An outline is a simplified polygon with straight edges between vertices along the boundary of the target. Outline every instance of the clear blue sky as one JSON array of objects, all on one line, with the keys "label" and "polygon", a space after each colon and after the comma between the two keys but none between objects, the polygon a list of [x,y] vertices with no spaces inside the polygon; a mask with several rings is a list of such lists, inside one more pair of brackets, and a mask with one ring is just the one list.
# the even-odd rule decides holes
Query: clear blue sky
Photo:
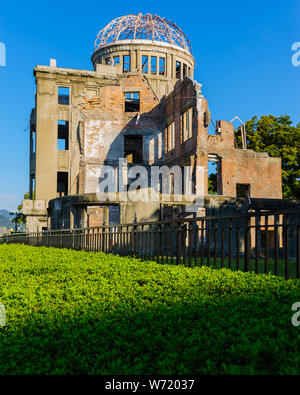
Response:
[{"label": "clear blue sky", "polygon": [[84,69],[92,69],[90,58],[93,52],[94,39],[99,30],[116,17],[129,14],[148,13],[156,14],[174,21],[187,35],[191,41],[196,62],[195,79],[203,84],[203,92],[209,102],[213,120],[221,119],[230,121],[236,114],[244,121],[255,115],[272,114],[276,115],[289,114],[295,123],[300,122],[300,68],[293,67],[291,61],[292,54],[291,47],[294,42],[300,42],[300,0],[229,0],[151,1],[148,8],[134,1],[96,1],[90,0],[86,2],[72,0],[32,1],[16,1],[1,2],[0,13],[0,42],[5,43],[7,51],[7,66],[0,69],[0,208],[14,210],[28,189],[28,166],[29,144],[28,124],[30,112],[34,104],[35,85],[32,70],[37,64],[48,65],[50,58],[57,58],[57,66]]}]

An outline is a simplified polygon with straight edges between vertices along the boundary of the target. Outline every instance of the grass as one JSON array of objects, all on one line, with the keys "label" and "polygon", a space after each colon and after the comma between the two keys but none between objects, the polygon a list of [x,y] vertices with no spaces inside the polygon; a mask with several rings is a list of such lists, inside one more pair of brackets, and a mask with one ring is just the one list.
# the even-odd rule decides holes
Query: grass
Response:
[{"label": "grass", "polygon": [[20,245],[0,245],[0,301],[6,305],[7,326],[0,328],[0,374],[248,374],[300,374],[300,327],[293,327],[291,323],[292,314],[291,305],[300,301],[300,281],[284,279],[270,275],[258,275],[225,269],[220,270],[204,267],[189,268],[181,266],[164,265],[97,253],[40,247],[39,248]]},{"label": "grass", "polygon": [[[224,257],[224,265],[222,268],[221,258],[217,257],[215,262],[214,257],[215,256],[211,256],[209,262],[207,257],[203,257],[203,259],[197,257],[196,261],[193,255],[191,258],[191,263],[189,266],[189,256],[187,255],[185,260],[181,257],[180,261],[184,266],[188,266],[192,267],[199,266],[197,267],[205,266],[217,269],[225,268],[230,269],[228,257]],[[258,269],[257,274],[269,274],[269,273],[275,275],[275,260],[272,258],[268,258],[268,269],[266,273],[265,266],[265,261],[263,257],[258,260]],[[231,270],[236,271],[244,271],[245,264],[243,255],[239,260],[239,265],[235,257],[232,257]],[[288,279],[296,279],[297,268],[296,267],[296,260],[289,259],[288,264]],[[277,275],[286,278],[286,267],[284,259],[278,259],[278,270]],[[251,259],[250,264],[250,269],[252,272],[256,272],[256,264],[255,259]],[[164,257],[160,256],[157,262],[166,264],[167,258],[165,255]],[[174,256],[172,264],[177,264],[176,258]],[[168,263],[171,264],[171,257],[168,258]],[[198,263],[195,266],[195,261]]]}]

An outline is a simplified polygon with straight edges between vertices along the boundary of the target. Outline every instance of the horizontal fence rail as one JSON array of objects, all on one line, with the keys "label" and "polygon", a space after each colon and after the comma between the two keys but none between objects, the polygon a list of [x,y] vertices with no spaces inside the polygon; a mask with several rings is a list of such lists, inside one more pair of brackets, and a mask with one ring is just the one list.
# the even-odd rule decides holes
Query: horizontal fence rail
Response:
[{"label": "horizontal fence rail", "polygon": [[300,210],[296,211],[264,212],[222,217],[206,217],[154,222],[146,222],[64,230],[56,230],[33,233],[19,233],[1,237],[0,243],[20,243],[35,246],[45,246],[116,254],[120,256],[133,256],[137,258],[169,264],[192,266],[205,266],[217,268],[228,268],[234,270],[253,271],[258,274],[270,273],[288,278],[300,278]]}]

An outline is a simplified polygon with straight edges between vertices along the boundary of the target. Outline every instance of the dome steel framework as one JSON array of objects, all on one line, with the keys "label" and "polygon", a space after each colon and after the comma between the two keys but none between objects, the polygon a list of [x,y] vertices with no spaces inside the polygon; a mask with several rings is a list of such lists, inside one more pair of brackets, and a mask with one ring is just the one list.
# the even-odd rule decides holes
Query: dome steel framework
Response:
[{"label": "dome steel framework", "polygon": [[192,54],[192,48],[189,40],[182,30],[172,22],[164,18],[162,18],[156,15],[146,14],[144,15],[140,13],[139,15],[129,15],[120,17],[113,20],[104,28],[100,31],[96,37],[95,44],[95,51],[108,44],[123,40],[142,40],[140,39],[162,42],[178,46]]}]

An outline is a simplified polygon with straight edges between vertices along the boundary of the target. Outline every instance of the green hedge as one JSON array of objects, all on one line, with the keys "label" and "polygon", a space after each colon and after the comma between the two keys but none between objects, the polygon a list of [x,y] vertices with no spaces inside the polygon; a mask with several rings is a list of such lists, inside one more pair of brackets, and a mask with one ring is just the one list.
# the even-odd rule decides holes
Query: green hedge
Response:
[{"label": "green hedge", "polygon": [[292,304],[300,301],[300,282],[295,280],[288,281],[269,275],[258,276],[254,274],[206,268],[189,268],[164,265],[109,255],[40,247],[40,248],[18,245],[0,245],[0,301],[6,305],[7,327],[0,327],[0,374],[204,374],[300,374],[300,327],[292,327]]}]

